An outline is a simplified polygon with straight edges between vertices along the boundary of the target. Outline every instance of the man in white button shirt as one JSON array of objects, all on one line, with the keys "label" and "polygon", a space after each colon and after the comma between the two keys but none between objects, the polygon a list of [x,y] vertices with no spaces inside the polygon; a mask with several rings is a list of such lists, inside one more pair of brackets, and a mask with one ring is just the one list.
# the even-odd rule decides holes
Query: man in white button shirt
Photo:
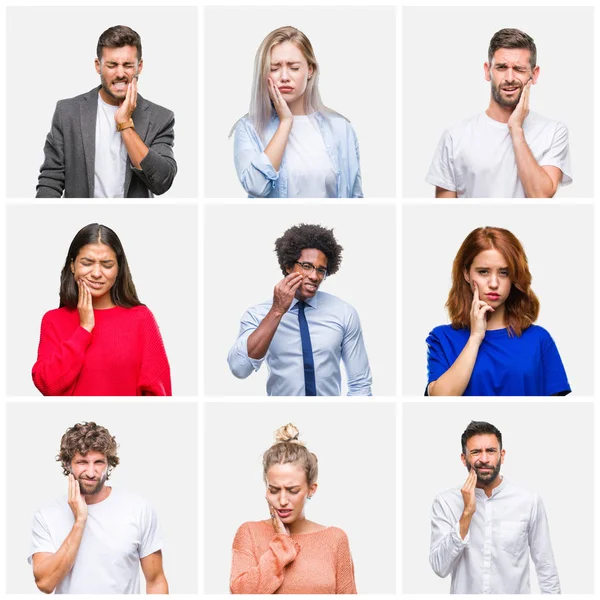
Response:
[{"label": "man in white button shirt", "polygon": [[461,458],[469,473],[466,482],[461,489],[455,488],[442,493],[435,498],[432,508],[430,563],[435,573],[441,577],[451,574],[451,594],[478,593],[514,594],[530,593],[529,560],[530,553],[536,568],[541,593],[560,593],[560,584],[551,546],[548,523],[543,503],[537,494],[519,488],[504,480],[500,473],[505,454],[500,431],[490,423],[472,421],[461,436],[462,453]]},{"label": "man in white button shirt", "polygon": [[502,29],[492,36],[488,51],[488,61],[484,66],[485,79],[491,84],[490,102],[486,111],[447,129],[442,136],[425,180],[436,187],[435,195],[442,198],[471,197],[552,198],[560,185],[572,183],[569,152],[568,132],[565,125],[529,111],[531,86],[537,83],[540,71],[537,61],[537,50],[533,38],[518,29]]}]

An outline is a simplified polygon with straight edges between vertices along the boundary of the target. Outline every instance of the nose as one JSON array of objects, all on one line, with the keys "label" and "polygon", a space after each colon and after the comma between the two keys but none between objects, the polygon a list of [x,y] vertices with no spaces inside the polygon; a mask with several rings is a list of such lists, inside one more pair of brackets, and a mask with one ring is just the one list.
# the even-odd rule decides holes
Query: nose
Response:
[{"label": "nose", "polygon": [[492,273],[489,278],[488,285],[490,289],[497,289],[498,285],[498,277],[497,275]]},{"label": "nose", "polygon": [[310,280],[315,282],[319,280],[319,277],[315,268],[308,275],[308,277]]},{"label": "nose", "polygon": [[97,279],[101,277],[101,270],[100,265],[99,263],[95,263],[92,267],[91,271],[90,273],[92,277]]},{"label": "nose", "polygon": [[281,78],[280,78],[282,82],[288,82],[290,78],[289,70],[287,66],[283,66],[281,70]]},{"label": "nose", "polygon": [[288,499],[286,494],[284,493],[286,492],[282,492],[279,497],[279,503],[282,508],[286,506],[288,503]]}]

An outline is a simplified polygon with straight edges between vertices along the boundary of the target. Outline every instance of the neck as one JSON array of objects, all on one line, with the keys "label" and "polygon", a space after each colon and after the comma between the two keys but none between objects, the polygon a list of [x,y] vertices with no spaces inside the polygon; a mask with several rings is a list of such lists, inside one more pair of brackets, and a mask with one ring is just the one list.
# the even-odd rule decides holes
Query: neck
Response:
[{"label": "neck", "polygon": [[92,505],[101,502],[107,498],[111,494],[112,488],[108,486],[104,485],[98,493],[89,495],[82,495],[87,505]]},{"label": "neck", "polygon": [[506,326],[504,317],[505,315],[505,308],[502,304],[497,310],[492,313],[487,322],[487,330],[495,330],[502,329]]},{"label": "neck", "polygon": [[113,302],[110,293],[108,293],[98,298],[92,298],[92,304],[93,308],[97,310],[102,310],[112,308],[116,306]]},{"label": "neck", "polygon": [[489,106],[485,113],[491,118],[496,121],[503,123],[507,123],[510,117],[515,110],[516,106],[512,107],[507,107],[499,105],[491,96]]},{"label": "neck", "polygon": [[119,106],[122,102],[106,93],[106,91],[101,86],[99,93],[103,101],[108,104],[115,106]]},{"label": "neck", "polygon": [[302,116],[307,114],[304,105],[304,95],[301,96],[294,101],[288,104],[289,108],[293,116]]},{"label": "neck", "polygon": [[487,484],[480,483],[478,480],[476,487],[483,490],[487,497],[491,497],[492,492],[495,488],[499,486],[503,479],[501,476],[497,476],[494,481]]},{"label": "neck", "polygon": [[288,526],[290,533],[294,534],[295,533],[301,533],[305,527],[307,523],[306,516],[305,518],[304,511],[297,520],[292,523]]}]

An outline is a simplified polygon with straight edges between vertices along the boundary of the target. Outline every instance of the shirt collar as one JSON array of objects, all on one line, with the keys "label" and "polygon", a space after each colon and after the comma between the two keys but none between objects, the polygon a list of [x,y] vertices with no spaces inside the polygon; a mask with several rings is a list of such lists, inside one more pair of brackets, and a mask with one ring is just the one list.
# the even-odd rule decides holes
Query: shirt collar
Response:
[{"label": "shirt collar", "polygon": [[488,498],[483,489],[479,488],[475,488],[475,493],[489,500],[502,491],[505,487],[505,482],[506,478],[502,475],[502,479],[499,485],[494,488],[490,497]]},{"label": "shirt collar", "polygon": [[[306,305],[310,306],[312,308],[317,309],[318,307],[318,298],[320,293],[318,290],[315,295],[311,298],[307,299],[304,301]],[[292,310],[296,306],[299,301],[297,298],[294,298],[291,305],[289,310]]]}]

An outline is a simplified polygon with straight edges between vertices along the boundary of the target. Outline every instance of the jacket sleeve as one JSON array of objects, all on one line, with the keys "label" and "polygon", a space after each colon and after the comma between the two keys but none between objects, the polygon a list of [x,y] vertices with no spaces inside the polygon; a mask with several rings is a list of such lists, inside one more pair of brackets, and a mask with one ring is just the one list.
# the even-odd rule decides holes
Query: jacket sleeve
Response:
[{"label": "jacket sleeve", "polygon": [[372,379],[371,372],[364,342],[359,317],[354,307],[348,306],[348,310],[344,326],[344,336],[342,341],[341,356],[346,370],[348,387],[347,396],[368,396],[372,395],[371,388]]},{"label": "jacket sleeve", "polygon": [[46,314],[42,321],[37,360],[32,370],[33,383],[44,396],[50,396],[69,395],[69,391],[73,388],[85,361],[86,352],[92,340],[92,334],[82,327],[78,327],[69,339],[61,341],[54,324]]},{"label": "jacket sleeve", "polygon": [[251,310],[247,310],[242,317],[238,337],[230,350],[228,356],[228,364],[231,371],[234,376],[240,379],[246,379],[253,371],[258,371],[266,356],[261,359],[253,359],[249,357],[247,349],[247,341],[249,337],[257,328],[260,323],[258,316]]},{"label": "jacket sleeve", "polygon": [[174,141],[174,128],[175,120],[173,111],[164,110],[165,116],[157,131],[150,143],[145,142],[149,149],[148,153],[140,163],[141,169],[137,169],[132,166],[133,173],[142,180],[152,193],[158,195],[163,194],[169,190],[177,172],[177,164],[175,160],[173,151]]},{"label": "jacket sleeve", "polygon": [[337,549],[336,566],[336,594],[357,594],[354,572],[354,567],[347,536],[344,532],[341,538]]},{"label": "jacket sleeve", "polygon": [[459,523],[443,500],[439,496],[434,499],[431,514],[431,537],[429,561],[434,572],[443,579],[451,572],[470,542],[470,532],[463,541],[459,533]]},{"label": "jacket sleeve", "polygon": [[160,331],[153,315],[147,308],[146,315],[141,324],[141,332],[142,354],[141,366],[137,389],[137,395],[144,396],[172,396],[170,368]]},{"label": "jacket sleeve", "polygon": [[275,534],[269,544],[268,551],[257,557],[250,529],[246,525],[242,525],[236,534],[233,544],[233,551],[230,584],[230,591],[234,594],[273,594],[283,584],[285,567],[295,559],[301,547],[288,535]]},{"label": "jacket sleeve", "polygon": [[543,503],[537,495],[532,510],[530,527],[528,534],[531,557],[535,565],[539,586],[542,594],[560,594],[561,591],[559,578],[553,554],[550,537],[548,521]]},{"label": "jacket sleeve", "polygon": [[59,101],[56,106],[52,121],[50,132],[48,133],[44,147],[44,161],[40,168],[40,173],[38,177],[38,183],[36,187],[36,198],[59,198],[63,195],[65,183],[65,168],[64,141],[62,125],[60,115],[61,104]]},{"label": "jacket sleeve", "polygon": [[250,123],[245,119],[240,119],[235,129],[234,144],[234,161],[238,177],[243,188],[250,197],[268,197],[280,175],[275,170],[261,146],[258,135]]}]

